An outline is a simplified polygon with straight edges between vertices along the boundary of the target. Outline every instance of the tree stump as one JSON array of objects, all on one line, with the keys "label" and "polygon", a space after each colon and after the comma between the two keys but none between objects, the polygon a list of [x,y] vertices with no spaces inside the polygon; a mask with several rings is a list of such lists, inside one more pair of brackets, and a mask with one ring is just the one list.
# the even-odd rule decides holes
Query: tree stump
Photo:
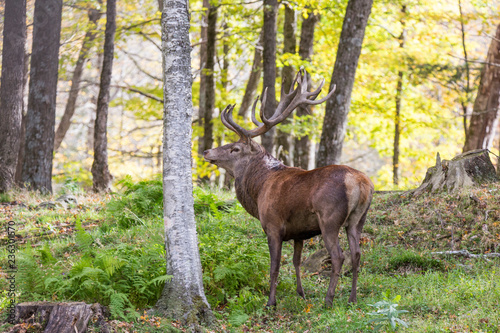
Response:
[{"label": "tree stump", "polygon": [[439,153],[437,154],[436,165],[428,169],[425,177],[421,185],[416,189],[410,192],[413,196],[418,196],[425,192],[434,192],[444,190],[451,192],[456,192],[461,188],[493,182],[497,182],[498,180],[495,169],[489,157],[489,151],[486,149],[479,149],[461,154],[455,157],[451,160],[441,160]]},{"label": "tree stump", "polygon": [[29,302],[16,305],[15,312],[15,323],[23,322],[40,325],[44,332],[48,333],[51,332],[65,333],[86,332],[90,320],[93,316],[99,327],[101,332],[110,332],[105,321],[104,322],[102,307],[98,304],[90,305],[83,302],[53,303],[51,302]]}]

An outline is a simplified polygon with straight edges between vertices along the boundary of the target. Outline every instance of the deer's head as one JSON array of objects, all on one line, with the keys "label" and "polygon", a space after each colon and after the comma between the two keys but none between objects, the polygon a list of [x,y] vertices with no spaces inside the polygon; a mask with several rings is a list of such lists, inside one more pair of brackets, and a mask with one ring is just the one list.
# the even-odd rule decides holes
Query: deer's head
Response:
[{"label": "deer's head", "polygon": [[322,103],[332,96],[335,89],[335,85],[327,96],[319,100],[315,100],[321,91],[324,84],[324,79],[316,90],[308,93],[306,74],[304,70],[300,70],[297,74],[288,93],[281,91],[281,99],[273,115],[268,119],[264,114],[264,108],[266,101],[266,89],[263,96],[260,111],[261,122],[256,119],[256,106],[259,98],[256,99],[252,108],[252,122],[258,127],[251,130],[244,129],[233,120],[232,113],[235,105],[229,105],[221,112],[221,119],[224,125],[239,136],[239,141],[216,148],[207,150],[204,153],[205,160],[225,169],[234,177],[234,170],[240,165],[247,165],[250,160],[255,156],[264,153],[265,149],[252,138],[262,135],[287,118],[298,106],[307,109],[307,105],[316,105]]}]

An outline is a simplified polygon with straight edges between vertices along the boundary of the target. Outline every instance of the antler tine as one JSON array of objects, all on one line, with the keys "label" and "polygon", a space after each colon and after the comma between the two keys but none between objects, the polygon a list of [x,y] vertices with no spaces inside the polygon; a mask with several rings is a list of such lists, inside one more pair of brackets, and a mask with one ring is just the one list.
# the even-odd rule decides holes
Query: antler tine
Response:
[{"label": "antler tine", "polygon": [[236,104],[232,104],[234,105],[229,105],[222,111],[221,115],[221,119],[224,125],[229,129],[236,133],[242,140],[247,141],[249,136],[249,135],[248,131],[243,128],[234,121],[232,116],[232,112]]},{"label": "antler tine", "polygon": [[263,124],[256,119],[255,112],[256,106],[259,100],[260,96],[258,96],[254,102],[252,107],[251,118],[252,122],[256,125],[258,126],[262,126]]}]

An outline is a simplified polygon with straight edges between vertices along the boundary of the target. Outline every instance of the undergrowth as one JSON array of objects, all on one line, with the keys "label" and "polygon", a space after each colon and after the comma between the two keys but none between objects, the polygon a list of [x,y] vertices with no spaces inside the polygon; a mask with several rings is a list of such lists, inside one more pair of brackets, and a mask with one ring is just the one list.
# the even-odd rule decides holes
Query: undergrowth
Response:
[{"label": "undergrowth", "polygon": [[[321,274],[303,272],[304,300],[296,295],[292,244],[284,243],[277,294],[278,304],[275,309],[265,309],[269,288],[269,256],[266,237],[258,221],[247,214],[230,193],[195,187],[194,204],[205,293],[218,321],[211,330],[218,332],[331,332],[363,332],[375,330],[377,322],[388,323],[385,329],[412,332],[500,332],[498,305],[500,297],[500,267],[498,259],[470,259],[432,254],[436,251],[466,249],[475,253],[500,252],[500,215],[498,197],[500,186],[491,186],[451,195],[445,194],[427,195],[413,199],[396,194],[376,194],[361,239],[362,247],[361,266],[358,283],[358,305],[347,305],[352,274],[348,268],[339,281],[332,309],[324,307],[324,299],[330,278]],[[112,318],[132,322],[124,326],[129,331],[168,331],[171,326],[167,323],[159,330],[143,312],[155,304],[167,280],[163,236],[161,179],[135,183],[130,178],[122,181],[122,193],[106,199],[91,198],[88,202],[67,210],[36,209],[34,203],[23,206],[0,206],[7,213],[0,220],[3,226],[9,218],[17,222],[16,232],[29,242],[21,242],[17,256],[19,269],[16,279],[19,288],[18,301],[50,300],[55,301],[75,300],[90,303],[97,302],[109,306]],[[320,248],[318,240],[305,242],[303,260]],[[398,303],[398,309],[398,322],[389,312]],[[5,250],[1,249],[0,266],[5,267]],[[1,307],[6,306],[6,293],[0,295]],[[341,246],[346,249],[346,237],[342,231]],[[8,199],[23,201],[15,193]],[[30,196],[30,203],[41,200]],[[390,325],[392,321],[409,325]],[[63,191],[79,192],[69,187]],[[4,280],[0,280],[0,287],[4,287]]]}]

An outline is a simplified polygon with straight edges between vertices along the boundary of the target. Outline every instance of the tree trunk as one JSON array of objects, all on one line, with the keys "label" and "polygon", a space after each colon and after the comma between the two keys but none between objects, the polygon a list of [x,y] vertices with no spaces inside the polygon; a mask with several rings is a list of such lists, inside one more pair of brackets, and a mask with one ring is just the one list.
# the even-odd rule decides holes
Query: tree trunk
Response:
[{"label": "tree trunk", "polygon": [[476,149],[486,149],[491,147],[494,139],[498,122],[500,97],[500,25],[498,25],[495,36],[491,41],[485,64],[481,72],[481,77],[480,84],[474,105],[472,115],[470,119],[468,131],[463,149],[464,152]]},{"label": "tree trunk", "polygon": [[262,69],[263,41],[263,29],[259,36],[259,38],[255,47],[254,58],[251,71],[246,87],[243,99],[238,114],[246,119],[250,117],[250,108],[255,99],[255,95],[257,90],[261,75]]},{"label": "tree trunk", "polygon": [[[308,16],[309,17],[303,19],[301,33],[299,48],[299,54],[302,60],[310,62],[313,54],[314,37],[315,27],[321,16],[315,14],[311,11]],[[309,154],[310,148],[310,141],[308,135],[303,137],[296,137],[294,145],[295,150],[294,153],[294,166],[304,169],[308,169]],[[308,114],[305,109],[299,108],[296,112],[297,117],[302,117]],[[312,87],[311,77],[309,73],[307,73],[308,87]],[[313,110],[311,106],[309,110]]]},{"label": "tree trunk", "polygon": [[25,141],[25,150],[22,175],[22,181],[30,190],[39,190],[43,192],[52,192],[51,184],[54,138],[56,99],[58,72],[58,57],[60,40],[62,5],[62,0],[36,0],[35,4],[33,30],[33,40],[31,61],[29,91]]},{"label": "tree trunk", "polygon": [[371,10],[372,4],[372,0],[349,0],[346,10],[335,63],[330,85],[330,89],[336,84],[336,91],[326,104],[324,121],[317,159],[317,166],[320,167],[332,164],[338,164],[340,161],[347,123],[347,116],[349,111],[352,89],[365,31],[366,26]]},{"label": "tree trunk", "polygon": [[[296,54],[296,12],[289,4],[285,3],[285,17],[283,30],[284,32],[284,44],[283,53]],[[283,161],[284,165],[292,165],[293,160],[291,140],[292,141],[289,133],[285,133],[277,129],[277,139],[278,151],[277,158]],[[294,77],[294,68],[289,65],[285,65],[282,70],[282,86],[281,90],[288,92],[292,84]],[[285,119],[282,123],[283,124],[291,123],[289,119]]]},{"label": "tree trunk", "polygon": [[213,124],[212,119],[215,106],[215,83],[214,78],[215,62],[217,29],[217,7],[210,5],[208,12],[207,41],[207,51],[206,68],[201,72],[205,77],[206,83],[204,104],[202,109],[203,121],[203,151],[213,148]]},{"label": "tree trunk", "polygon": [[102,15],[97,9],[92,8],[88,10],[88,14],[90,25],[84,37],[83,41],[75,67],[71,81],[70,90],[64,113],[58,126],[55,135],[54,150],[57,150],[62,142],[71,123],[71,119],[75,112],[76,102],[80,89],[80,82],[83,71],[83,68],[88,56],[89,51],[96,36],[97,30],[97,22]]},{"label": "tree trunk", "polygon": [[[24,158],[25,142],[26,126],[26,122],[27,106],[25,102],[23,97],[22,106],[22,118],[21,122],[20,143],[18,153],[18,158],[17,165],[16,169],[15,182],[18,186],[22,187],[22,170]],[[30,54],[25,51],[24,60],[24,67],[23,80],[22,95],[24,96],[28,82],[30,62]]]},{"label": "tree trunk", "polygon": [[[399,165],[400,143],[400,138],[401,128],[400,124],[401,120],[401,104],[402,100],[403,86],[404,73],[401,69],[398,72],[398,78],[396,94],[395,101],[395,114],[394,123],[395,129],[393,151],[393,182],[394,186],[399,186]],[[400,48],[403,49],[405,45],[406,31],[405,25],[406,5],[403,5],[401,11],[402,17],[400,21],[402,26],[402,32],[399,38]]]},{"label": "tree trunk", "polygon": [[191,326],[194,331],[200,322],[209,323],[214,319],[204,293],[201,265],[198,247],[194,214],[194,200],[192,194],[191,151],[192,84],[189,29],[190,29],[188,1],[165,0],[162,21],[164,95],[163,178],[165,241],[167,261],[167,274],[172,275],[172,279],[166,283],[161,296],[156,305],[157,311]]},{"label": "tree trunk", "polygon": [[3,142],[0,146],[0,192],[5,192],[9,190],[15,182],[16,167],[18,162],[18,156],[20,144],[23,102],[23,85],[26,37],[26,0],[6,0],[5,5],[3,39],[1,84],[0,93],[0,142]]},{"label": "tree trunk", "polygon": [[210,5],[210,0],[203,0],[203,4],[201,20],[200,35],[200,83],[199,94],[198,117],[198,125],[200,129],[200,133],[198,137],[198,152],[199,156],[203,156],[203,153],[205,149],[203,131],[204,133],[204,124],[206,100],[206,85],[207,77],[205,73],[207,58],[207,36],[208,16]]},{"label": "tree trunk", "polygon": [[107,0],[106,23],[102,70],[101,75],[100,89],[97,102],[95,126],[94,127],[94,159],[91,170],[93,178],[93,188],[94,192],[109,192],[111,184],[112,177],[109,171],[108,165],[107,144],[107,126],[108,110],[110,98],[110,90],[112,71],[114,52],[114,42],[116,27],[116,0]]},{"label": "tree trunk", "polygon": [[[276,108],[276,93],[275,89],[276,77],[276,44],[277,24],[278,4],[277,0],[264,0],[264,13],[263,36],[263,69],[264,73],[263,78],[263,95],[266,88],[267,88],[267,99],[266,104],[264,107],[264,114],[269,118],[272,116]],[[262,144],[268,152],[272,153],[275,128],[273,128],[261,136],[262,140]]]},{"label": "tree trunk", "polygon": [[483,149],[470,151],[457,156],[450,160],[441,160],[439,153],[437,154],[436,165],[428,169],[425,177],[420,187],[410,192],[414,195],[417,196],[425,192],[434,192],[442,190],[446,190],[450,192],[455,192],[464,187],[475,185],[479,185],[499,181],[495,169],[490,159],[488,150]]},{"label": "tree trunk", "polygon": [[71,333],[78,332],[86,332],[88,327],[89,322],[95,322],[99,328],[99,332],[109,332],[109,328],[103,316],[103,308],[100,304],[96,303],[92,305],[80,302],[54,303],[50,302],[28,302],[17,304],[15,308],[15,323],[25,323],[38,327],[45,332]]}]

